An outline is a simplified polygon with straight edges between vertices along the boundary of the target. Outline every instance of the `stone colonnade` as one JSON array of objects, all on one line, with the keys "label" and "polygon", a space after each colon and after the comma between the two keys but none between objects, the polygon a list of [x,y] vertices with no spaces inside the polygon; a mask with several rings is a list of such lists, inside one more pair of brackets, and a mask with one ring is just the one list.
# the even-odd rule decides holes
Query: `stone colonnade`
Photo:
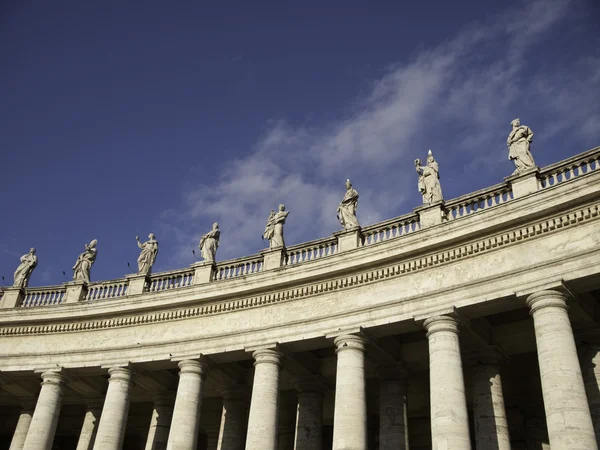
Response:
[{"label": "stone colonnade", "polygon": [[[528,297],[527,302],[533,319],[549,439],[552,450],[597,450],[596,435],[600,429],[600,395],[597,382],[600,378],[600,371],[595,364],[585,367],[587,375],[584,381],[564,296],[556,291],[540,291]],[[460,344],[460,317],[448,311],[423,318],[429,346],[430,390],[430,406],[432,449],[471,450],[472,446]],[[278,450],[279,388],[282,355],[276,346],[253,350],[255,373],[249,408],[247,391],[239,385],[223,391],[223,410],[218,442],[218,450]],[[367,415],[365,369],[365,354],[368,350],[368,341],[360,332],[332,335],[337,355],[333,440],[333,450],[367,450]],[[209,367],[204,358],[179,361],[180,375],[176,398],[160,395],[154,397],[154,408],[146,450],[196,450],[204,380]],[[500,350],[491,346],[468,358],[473,366],[475,449],[511,449],[499,367],[503,357]],[[99,401],[89,402],[77,450],[121,450],[135,371],[129,367],[111,367],[109,383],[101,414]],[[65,386],[69,381],[69,375],[61,370],[48,370],[41,374],[43,382],[34,411],[31,403],[23,405],[10,450],[51,450]],[[380,368],[380,450],[405,450],[409,448],[407,422],[406,372],[401,365]],[[298,396],[294,450],[322,450],[323,387],[315,378],[296,383]],[[600,362],[600,354],[595,349],[590,361]]]}]

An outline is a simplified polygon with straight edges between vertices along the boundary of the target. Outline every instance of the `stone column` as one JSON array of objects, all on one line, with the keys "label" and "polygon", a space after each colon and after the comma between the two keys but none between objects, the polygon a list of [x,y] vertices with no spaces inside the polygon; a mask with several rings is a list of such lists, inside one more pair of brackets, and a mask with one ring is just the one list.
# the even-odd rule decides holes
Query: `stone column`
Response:
[{"label": "stone column", "polygon": [[409,442],[407,412],[407,388],[406,381],[408,374],[406,370],[400,366],[393,366],[391,367],[383,367],[378,370],[378,377],[380,381],[380,413],[379,440],[380,450],[409,450]]},{"label": "stone column", "polygon": [[366,341],[361,335],[348,334],[336,337],[334,341],[336,346],[337,362],[333,440],[333,450],[367,450],[367,422],[366,399],[365,366],[364,357]]},{"label": "stone column", "polygon": [[251,401],[245,450],[277,450],[278,424],[279,386],[281,356],[280,352],[274,349],[260,349],[253,352],[255,370]]},{"label": "stone column", "polygon": [[92,450],[94,445],[98,424],[101,416],[103,400],[99,399],[87,400],[87,410],[85,415],[83,424],[76,450]]},{"label": "stone column", "polygon": [[204,381],[208,367],[207,361],[201,358],[200,360],[183,360],[178,363],[180,370],[179,377],[179,381],[167,447],[167,450],[195,450],[197,447],[200,416],[202,401],[202,394]]},{"label": "stone column", "polygon": [[132,369],[125,367],[114,367],[107,370],[110,376],[108,388],[93,448],[95,450],[122,450],[128,415],[130,400],[130,395],[132,383]]},{"label": "stone column", "polygon": [[23,448],[27,450],[50,450],[52,446],[62,404],[62,399],[67,379],[66,375],[60,370],[51,370],[42,373],[41,376],[43,380],[41,389]]},{"label": "stone column", "polygon": [[25,440],[31,423],[36,403],[34,398],[20,401],[21,409],[17,425],[12,438],[9,450],[22,450],[24,447]]},{"label": "stone column", "polygon": [[174,395],[169,392],[157,394],[153,396],[153,409],[146,443],[145,450],[166,450],[173,411],[174,399]]},{"label": "stone column", "polygon": [[281,391],[279,395],[278,439],[277,450],[294,450],[294,444],[296,427],[297,405],[297,397],[295,391]]},{"label": "stone column", "polygon": [[473,409],[475,432],[476,450],[494,449],[501,450],[511,450],[511,445],[505,407],[499,366],[505,357],[498,347],[490,347],[471,353],[469,360],[473,368]]},{"label": "stone column", "polygon": [[217,450],[243,450],[246,434],[246,430],[248,415],[248,394],[245,386],[239,385],[230,387],[222,392],[222,397],[223,405],[218,442]]},{"label": "stone column", "polygon": [[454,317],[443,315],[428,318],[424,323],[429,343],[430,383],[430,402],[432,449],[437,450],[445,449],[462,450],[470,450],[469,421],[465,394],[463,370],[460,351],[458,321]]},{"label": "stone column", "polygon": [[297,414],[294,450],[322,450],[323,392],[323,386],[315,380],[305,380],[296,383],[298,401],[297,408]]},{"label": "stone column", "polygon": [[572,330],[567,311],[566,300],[560,292],[547,290],[535,293],[528,297],[527,304],[531,309],[530,313],[533,317],[541,377],[541,381],[550,445],[553,450],[597,450],[597,444]]},{"label": "stone column", "polygon": [[600,442],[600,345],[591,344],[587,344],[582,347],[581,358],[581,367],[592,420],[594,427],[597,442]]}]

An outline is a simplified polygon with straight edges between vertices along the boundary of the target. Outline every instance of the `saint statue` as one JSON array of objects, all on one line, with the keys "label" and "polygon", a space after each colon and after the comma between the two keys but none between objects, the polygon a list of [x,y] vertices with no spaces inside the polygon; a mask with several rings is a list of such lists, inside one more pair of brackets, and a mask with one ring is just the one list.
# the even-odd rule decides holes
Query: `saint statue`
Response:
[{"label": "saint statue", "polygon": [[281,203],[277,213],[272,209],[263,235],[263,239],[267,239],[271,242],[269,248],[285,247],[283,232],[283,227],[290,211],[285,211],[285,206]]},{"label": "saint statue", "polygon": [[85,245],[85,251],[78,256],[76,263],[73,268],[74,273],[73,280],[81,281],[90,282],[90,276],[91,268],[96,259],[97,253],[97,240],[95,239],[88,244]]},{"label": "saint statue", "polygon": [[345,184],[346,190],[344,197],[337,210],[337,217],[344,229],[347,230],[359,227],[359,223],[356,216],[356,210],[358,205],[359,193],[353,188],[349,179],[347,179]]},{"label": "saint statue", "polygon": [[416,159],[414,163],[416,170],[419,175],[418,184],[418,188],[423,197],[423,203],[428,204],[443,201],[443,197],[439,177],[439,167],[432,154],[433,153],[429,149],[426,166],[421,166],[420,159]]},{"label": "saint statue", "polygon": [[14,274],[14,282],[13,287],[23,288],[28,286],[29,280],[32,273],[38,263],[38,259],[36,255],[35,256],[36,250],[35,248],[31,248],[28,254],[21,256],[20,260],[20,264],[17,268]]},{"label": "saint statue", "polygon": [[149,275],[158,253],[158,242],[155,237],[154,233],[150,233],[148,237],[149,240],[143,243],[139,241],[139,236],[136,236],[137,245],[141,250],[140,256],[138,258],[138,274]]},{"label": "saint statue", "polygon": [[202,236],[199,243],[199,247],[201,251],[201,255],[205,262],[215,263],[216,252],[219,246],[220,232],[219,226],[216,221],[212,226],[212,230]]},{"label": "saint statue", "polygon": [[533,136],[532,130],[526,126],[521,126],[519,117],[511,121],[512,130],[507,139],[507,145],[509,149],[509,160],[513,160],[516,168],[512,175],[514,175],[536,167],[533,157],[530,151],[530,146]]}]

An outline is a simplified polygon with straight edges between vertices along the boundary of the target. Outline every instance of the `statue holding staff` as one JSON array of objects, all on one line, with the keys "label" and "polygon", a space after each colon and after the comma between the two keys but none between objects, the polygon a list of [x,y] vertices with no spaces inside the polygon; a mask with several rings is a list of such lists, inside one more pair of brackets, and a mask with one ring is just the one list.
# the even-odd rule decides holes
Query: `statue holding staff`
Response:
[{"label": "statue holding staff", "polygon": [[219,226],[216,221],[212,226],[212,230],[202,236],[199,245],[201,252],[202,257],[205,262],[215,263],[216,252],[219,246],[220,232]]},{"label": "statue holding staff", "polygon": [[13,287],[24,288],[28,286],[29,280],[33,271],[38,263],[38,259],[35,254],[37,249],[31,248],[28,254],[21,256],[20,260],[20,264],[17,268],[14,274],[14,282]]},{"label": "statue holding staff", "polygon": [[345,184],[346,192],[337,210],[337,218],[346,231],[360,226],[356,215],[356,211],[358,204],[359,195],[357,191],[353,189],[352,184],[348,178]]},{"label": "statue holding staff", "polygon": [[421,166],[420,159],[417,158],[414,162],[416,171],[419,175],[418,186],[419,191],[422,195],[424,204],[431,204],[439,201],[443,201],[443,197],[439,177],[439,167],[432,154],[433,153],[429,149],[426,166]]},{"label": "statue holding staff", "polygon": [[520,119],[516,118],[511,122],[512,130],[507,139],[507,145],[509,149],[509,160],[513,161],[516,168],[512,175],[514,175],[536,167],[533,157],[530,151],[530,146],[533,136],[532,130],[528,127],[520,124]]},{"label": "statue holding staff", "polygon": [[289,211],[285,211],[285,205],[280,204],[277,213],[272,209],[269,217],[262,237],[269,240],[270,242],[269,248],[285,247],[283,232],[284,225],[286,221]]},{"label": "statue holding staff", "polygon": [[136,236],[137,246],[142,250],[139,257],[137,261],[138,265],[138,274],[142,274],[146,275],[150,274],[153,265],[156,259],[158,252],[158,242],[155,237],[154,233],[150,233],[148,237],[149,240],[143,243],[139,240],[139,236]]},{"label": "statue holding staff", "polygon": [[91,268],[94,263],[96,259],[97,253],[97,240],[95,239],[90,242],[90,244],[85,244],[85,251],[79,255],[77,260],[73,268],[74,273],[73,280],[80,281],[90,282],[90,276]]}]

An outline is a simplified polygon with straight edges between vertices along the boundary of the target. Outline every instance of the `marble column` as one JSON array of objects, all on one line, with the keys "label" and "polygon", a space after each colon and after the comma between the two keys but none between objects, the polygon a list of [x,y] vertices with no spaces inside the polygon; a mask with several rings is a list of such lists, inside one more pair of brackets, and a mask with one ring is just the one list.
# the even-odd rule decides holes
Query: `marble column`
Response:
[{"label": "marble column", "polygon": [[92,450],[94,445],[96,434],[102,410],[103,399],[90,399],[86,401],[87,409],[77,445],[76,450]]},{"label": "marble column", "polygon": [[315,380],[304,380],[296,383],[297,397],[297,414],[294,450],[322,450],[323,404],[323,387],[321,383]]},{"label": "marble column", "polygon": [[148,435],[146,442],[145,450],[166,450],[173,411],[174,401],[174,394],[169,392],[155,394],[153,397],[153,408]]},{"label": "marble column", "polygon": [[62,399],[67,381],[66,375],[61,370],[51,370],[42,373],[41,376],[43,380],[41,389],[23,448],[27,450],[51,450],[62,404]]},{"label": "marble column", "polygon": [[108,388],[93,448],[95,450],[121,450],[125,434],[130,402],[130,397],[132,382],[132,369],[125,367],[113,367],[108,370],[109,375]]},{"label": "marble column", "polygon": [[178,363],[180,371],[177,392],[167,447],[167,450],[195,450],[197,447],[202,399],[202,394],[204,382],[208,368],[207,361],[202,358],[198,360],[183,360]]},{"label": "marble column", "polygon": [[584,344],[581,350],[581,367],[592,420],[594,427],[597,442],[600,442],[600,345],[590,344]]},{"label": "marble column", "polygon": [[278,439],[278,422],[279,388],[281,357],[280,352],[274,349],[260,349],[253,352],[255,370],[253,384],[245,450],[276,450]]},{"label": "marble column", "polygon": [[407,412],[407,380],[408,372],[401,366],[397,365],[389,367],[383,367],[378,370],[378,377],[380,381],[380,389],[379,440],[380,450],[409,450],[409,442]]},{"label": "marble column", "polygon": [[336,337],[334,341],[336,346],[337,362],[333,440],[333,450],[367,450],[367,422],[365,368],[365,340],[362,336],[349,334]]},{"label": "marble column", "polygon": [[277,450],[294,450],[294,444],[296,427],[297,405],[298,405],[296,393],[295,391],[280,391],[279,409],[278,432],[278,441]]},{"label": "marble column", "polygon": [[35,408],[36,402],[34,398],[29,399],[20,399],[20,404],[21,408],[18,421],[13,436],[9,450],[22,450],[24,447],[25,440],[30,426]]},{"label": "marble column", "polygon": [[452,449],[457,450],[471,450],[469,428],[469,422],[465,392],[463,371],[459,341],[459,325],[457,319],[451,316],[441,315],[428,318],[424,323],[429,344],[430,384],[430,403],[432,450]]},{"label": "marble column", "polygon": [[553,450],[597,450],[597,445],[594,430],[571,325],[569,320],[565,298],[560,292],[547,290],[535,293],[527,297],[527,303],[531,310],[530,313],[533,317],[544,404],[550,445]]},{"label": "marble column", "polygon": [[222,400],[223,404],[217,450],[243,450],[246,436],[246,431],[248,416],[248,391],[246,386],[241,385],[237,386],[232,386],[226,389],[222,393]]},{"label": "marble column", "polygon": [[501,377],[499,367],[506,357],[497,347],[488,347],[471,353],[468,358],[472,368],[473,400],[473,412],[474,418],[476,450],[494,449],[501,450],[510,450],[511,446],[503,394]]}]

